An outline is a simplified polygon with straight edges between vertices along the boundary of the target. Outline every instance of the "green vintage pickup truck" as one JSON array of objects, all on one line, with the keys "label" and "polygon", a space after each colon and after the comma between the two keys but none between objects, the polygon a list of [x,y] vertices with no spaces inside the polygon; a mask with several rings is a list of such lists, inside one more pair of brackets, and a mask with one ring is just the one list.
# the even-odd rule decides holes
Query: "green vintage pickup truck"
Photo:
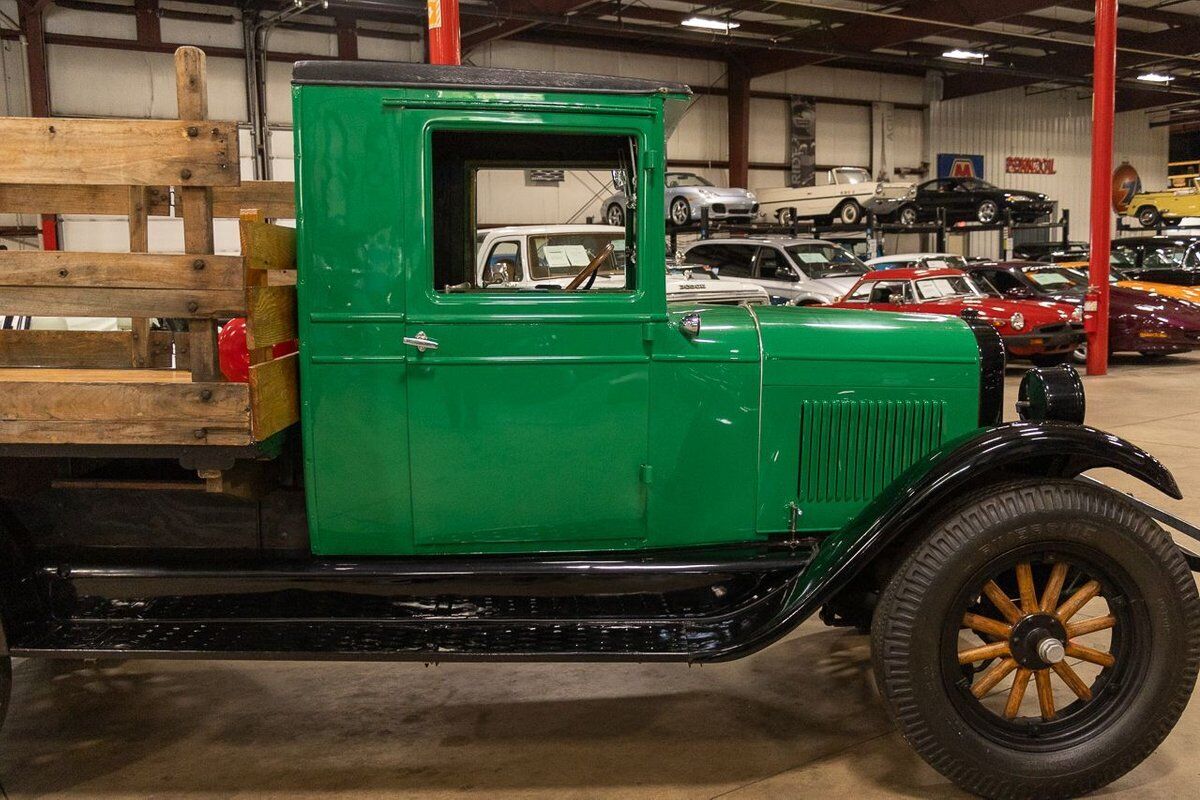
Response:
[{"label": "green vintage pickup truck", "polygon": [[[271,449],[274,484],[251,499],[201,492],[117,491],[79,481],[93,472],[143,480],[177,473],[190,457],[88,458],[50,446],[0,462],[9,482],[52,476],[6,497],[0,515],[5,652],[20,657],[160,657],[451,660],[666,660],[692,664],[746,657],[784,637],[810,615],[870,631],[881,697],[907,741],[932,765],[967,790],[994,797],[1068,797],[1103,786],[1141,762],[1166,737],[1189,699],[1200,662],[1200,604],[1186,555],[1134,500],[1079,476],[1094,467],[1115,467],[1176,498],[1179,487],[1159,461],[1126,441],[1083,425],[1082,384],[1069,369],[1031,370],[1023,386],[1020,422],[1002,424],[1004,349],[994,329],[970,320],[815,308],[669,306],[664,295],[664,140],[692,97],[685,85],[565,74],[400,64],[298,63],[294,74],[301,422]],[[629,192],[625,283],[594,280],[608,253],[600,252],[564,287],[478,286],[474,276],[480,174],[523,167],[617,171]]]}]

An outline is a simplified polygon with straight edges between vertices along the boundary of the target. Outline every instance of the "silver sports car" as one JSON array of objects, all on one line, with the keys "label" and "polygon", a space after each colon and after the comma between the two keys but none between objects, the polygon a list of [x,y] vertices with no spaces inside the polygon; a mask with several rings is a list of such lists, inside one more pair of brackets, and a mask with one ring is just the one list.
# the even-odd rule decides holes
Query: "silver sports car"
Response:
[{"label": "silver sports car", "polygon": [[[667,220],[678,227],[701,220],[701,209],[707,207],[709,219],[752,219],[757,215],[759,208],[756,196],[747,190],[738,188],[716,187],[703,177],[688,172],[669,172],[665,174],[666,182],[665,208]],[[607,224],[624,226],[625,219],[626,197],[623,191],[619,191],[606,199],[602,205],[604,220]]]}]

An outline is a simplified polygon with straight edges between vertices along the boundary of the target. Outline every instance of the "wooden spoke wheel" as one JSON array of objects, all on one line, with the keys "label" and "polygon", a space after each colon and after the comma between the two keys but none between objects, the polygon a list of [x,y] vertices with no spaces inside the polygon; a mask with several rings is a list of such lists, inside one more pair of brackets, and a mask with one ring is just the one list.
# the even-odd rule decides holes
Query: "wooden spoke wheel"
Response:
[{"label": "wooden spoke wheel", "polygon": [[[1060,719],[1063,714],[1079,711],[1111,684],[1110,676],[1117,667],[1117,657],[1111,650],[1114,640],[1120,642],[1118,611],[1126,606],[1126,598],[1110,590],[1086,568],[1052,552],[1017,561],[983,583],[969,608],[963,615],[956,660],[962,675],[959,687],[968,689],[971,697],[1006,720],[1037,718],[1044,722]],[[1036,704],[1025,702],[1028,693],[1036,696]],[[1061,699],[1066,692],[1068,705]]]}]

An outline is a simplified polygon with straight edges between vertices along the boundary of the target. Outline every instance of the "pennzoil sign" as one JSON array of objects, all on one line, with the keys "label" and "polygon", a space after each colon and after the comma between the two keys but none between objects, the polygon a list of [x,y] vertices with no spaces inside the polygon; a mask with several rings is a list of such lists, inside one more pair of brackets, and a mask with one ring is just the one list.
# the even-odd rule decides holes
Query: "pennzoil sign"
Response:
[{"label": "pennzoil sign", "polygon": [[1009,174],[1026,174],[1049,175],[1056,174],[1055,162],[1054,158],[1042,158],[1030,157],[1008,156],[1005,160],[1005,172]]}]

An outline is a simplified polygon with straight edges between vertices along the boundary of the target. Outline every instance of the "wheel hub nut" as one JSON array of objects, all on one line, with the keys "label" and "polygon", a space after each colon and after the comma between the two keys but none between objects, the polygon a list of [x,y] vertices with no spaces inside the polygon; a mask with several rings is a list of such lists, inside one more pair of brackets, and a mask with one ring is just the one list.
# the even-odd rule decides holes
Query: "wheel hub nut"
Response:
[{"label": "wheel hub nut", "polygon": [[1059,640],[1052,637],[1044,638],[1038,645],[1036,649],[1039,658],[1044,662],[1052,665],[1062,662],[1065,657],[1065,649],[1063,644]]}]

